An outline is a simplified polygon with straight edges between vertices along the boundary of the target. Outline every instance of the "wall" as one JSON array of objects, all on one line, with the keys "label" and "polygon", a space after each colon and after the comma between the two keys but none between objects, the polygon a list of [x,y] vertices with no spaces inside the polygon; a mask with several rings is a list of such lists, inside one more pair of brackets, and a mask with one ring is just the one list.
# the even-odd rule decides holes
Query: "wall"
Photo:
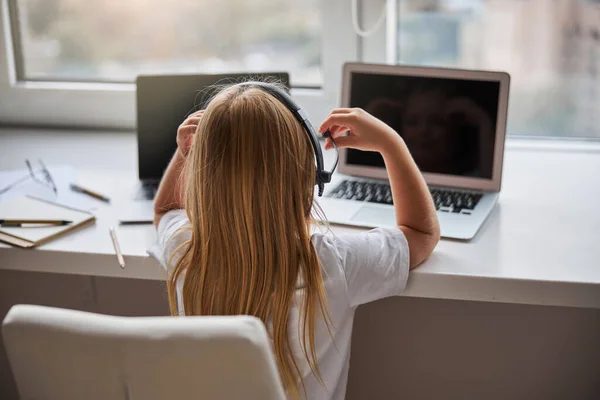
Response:
[{"label": "wall", "polygon": [[354,326],[351,363],[347,400],[368,399],[476,399],[497,400],[576,399],[600,399],[600,310],[572,308],[409,298],[390,298],[364,306],[358,310]]}]

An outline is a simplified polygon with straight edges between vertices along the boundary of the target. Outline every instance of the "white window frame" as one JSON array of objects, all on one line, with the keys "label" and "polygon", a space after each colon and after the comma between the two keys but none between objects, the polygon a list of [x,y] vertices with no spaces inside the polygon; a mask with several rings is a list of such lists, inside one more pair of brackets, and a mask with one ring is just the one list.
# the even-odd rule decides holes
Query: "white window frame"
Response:
[{"label": "white window frame", "polygon": [[[0,125],[116,129],[135,130],[135,84],[18,81],[15,67],[12,34],[9,22],[9,9],[9,4],[18,0],[0,0]],[[367,30],[374,25],[385,6],[388,17],[384,26],[365,39],[356,34],[352,25],[351,0],[322,0],[324,26],[323,31],[323,86],[318,89],[292,88],[292,95],[307,112],[315,124],[324,119],[331,109],[340,106],[342,65],[347,61],[396,64],[398,48],[397,32],[399,0],[359,0],[358,16],[361,27]],[[542,139],[580,141],[598,141],[594,138],[582,138],[513,136],[508,133],[511,139],[520,138],[531,140]]]},{"label": "white window frame", "polygon": [[[13,43],[10,25],[11,11],[16,7],[9,7],[15,0],[0,0],[0,125],[9,125],[44,126],[135,130],[135,84],[18,81],[16,75]],[[314,121],[321,121],[333,107],[339,107],[341,90],[341,75],[343,63],[347,61],[358,61],[360,40],[353,30],[351,19],[351,0],[323,0],[323,86],[319,89],[292,89],[292,95],[307,112]],[[378,8],[385,0],[373,1]]]},{"label": "white window frame", "polygon": [[386,12],[386,18],[384,26],[366,38],[362,38],[359,42],[359,59],[364,62],[370,63],[387,64],[396,64],[398,49],[397,29],[398,23],[398,0],[363,0],[359,14],[363,30],[367,30],[374,25],[379,18],[382,12]]}]

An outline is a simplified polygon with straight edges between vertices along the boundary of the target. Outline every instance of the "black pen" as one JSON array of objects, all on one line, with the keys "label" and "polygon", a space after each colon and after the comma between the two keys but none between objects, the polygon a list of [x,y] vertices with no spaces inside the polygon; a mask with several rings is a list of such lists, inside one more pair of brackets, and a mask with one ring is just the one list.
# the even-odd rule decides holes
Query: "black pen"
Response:
[{"label": "black pen", "polygon": [[71,224],[74,221],[64,220],[59,220],[37,219],[0,219],[0,225],[3,227],[21,227],[24,225],[43,225],[58,226]]}]

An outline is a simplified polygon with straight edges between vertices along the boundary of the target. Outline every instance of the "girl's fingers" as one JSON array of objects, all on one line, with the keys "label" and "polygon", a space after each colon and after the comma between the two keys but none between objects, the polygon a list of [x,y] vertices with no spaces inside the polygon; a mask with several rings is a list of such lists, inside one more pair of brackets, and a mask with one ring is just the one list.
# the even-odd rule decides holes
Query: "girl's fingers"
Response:
[{"label": "girl's fingers", "polygon": [[202,116],[205,111],[206,110],[199,110],[189,115],[188,118],[197,117],[198,117]]},{"label": "girl's fingers", "polygon": [[352,112],[354,110],[350,108],[338,108],[331,111],[330,115],[333,114],[347,114]]},{"label": "girl's fingers", "polygon": [[[347,128],[343,127],[335,126],[333,126],[328,129],[329,134],[334,137],[340,133],[340,132],[344,132],[347,131]],[[325,136],[326,131],[321,135],[324,136]]]},{"label": "girl's fingers", "polygon": [[330,133],[333,138],[339,137],[341,135],[347,133],[345,132],[349,132],[349,129],[345,127],[341,126],[337,126],[337,127],[330,128]]},{"label": "girl's fingers", "polygon": [[186,118],[180,126],[181,128],[185,127],[192,126],[195,128],[200,123],[201,117],[204,112],[204,110],[200,110],[192,114]]},{"label": "girl's fingers", "polygon": [[355,121],[355,116],[351,113],[342,113],[338,114],[331,114],[324,120],[319,129],[319,132],[322,133],[331,128],[336,126],[343,127],[349,130],[352,128]]},{"label": "girl's fingers", "polygon": [[348,130],[349,129],[343,126],[337,125],[333,125],[328,129],[332,134],[337,132],[342,131]]},{"label": "girl's fingers", "polygon": [[189,117],[184,121],[182,125],[186,126],[189,125],[193,125],[197,126],[199,123],[201,119],[200,117]]},{"label": "girl's fingers", "polygon": [[[359,142],[357,137],[355,136],[341,136],[335,139],[335,143],[338,148],[345,148],[349,147],[352,148],[356,148]],[[326,141],[325,148],[328,149],[333,148],[333,145],[330,143],[327,143]],[[326,146],[329,144],[329,148]]]},{"label": "girl's fingers", "polygon": [[196,132],[197,126],[187,125],[189,126],[183,126],[179,128],[178,133],[179,136],[190,136],[195,134]]}]

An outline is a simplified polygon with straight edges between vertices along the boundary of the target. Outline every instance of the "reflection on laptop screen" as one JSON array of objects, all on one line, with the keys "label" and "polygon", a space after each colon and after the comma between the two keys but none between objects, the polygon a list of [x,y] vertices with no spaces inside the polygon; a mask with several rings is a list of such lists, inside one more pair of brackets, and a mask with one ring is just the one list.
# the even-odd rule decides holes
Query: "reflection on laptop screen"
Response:
[{"label": "reflection on laptop screen", "polygon": [[[351,78],[350,107],[360,107],[387,123],[402,136],[421,172],[491,179],[492,175],[495,135],[498,112],[500,81],[489,81],[362,73],[353,72]],[[379,153],[349,149],[347,153],[347,163],[351,165],[378,167],[384,167],[384,162]]]}]

